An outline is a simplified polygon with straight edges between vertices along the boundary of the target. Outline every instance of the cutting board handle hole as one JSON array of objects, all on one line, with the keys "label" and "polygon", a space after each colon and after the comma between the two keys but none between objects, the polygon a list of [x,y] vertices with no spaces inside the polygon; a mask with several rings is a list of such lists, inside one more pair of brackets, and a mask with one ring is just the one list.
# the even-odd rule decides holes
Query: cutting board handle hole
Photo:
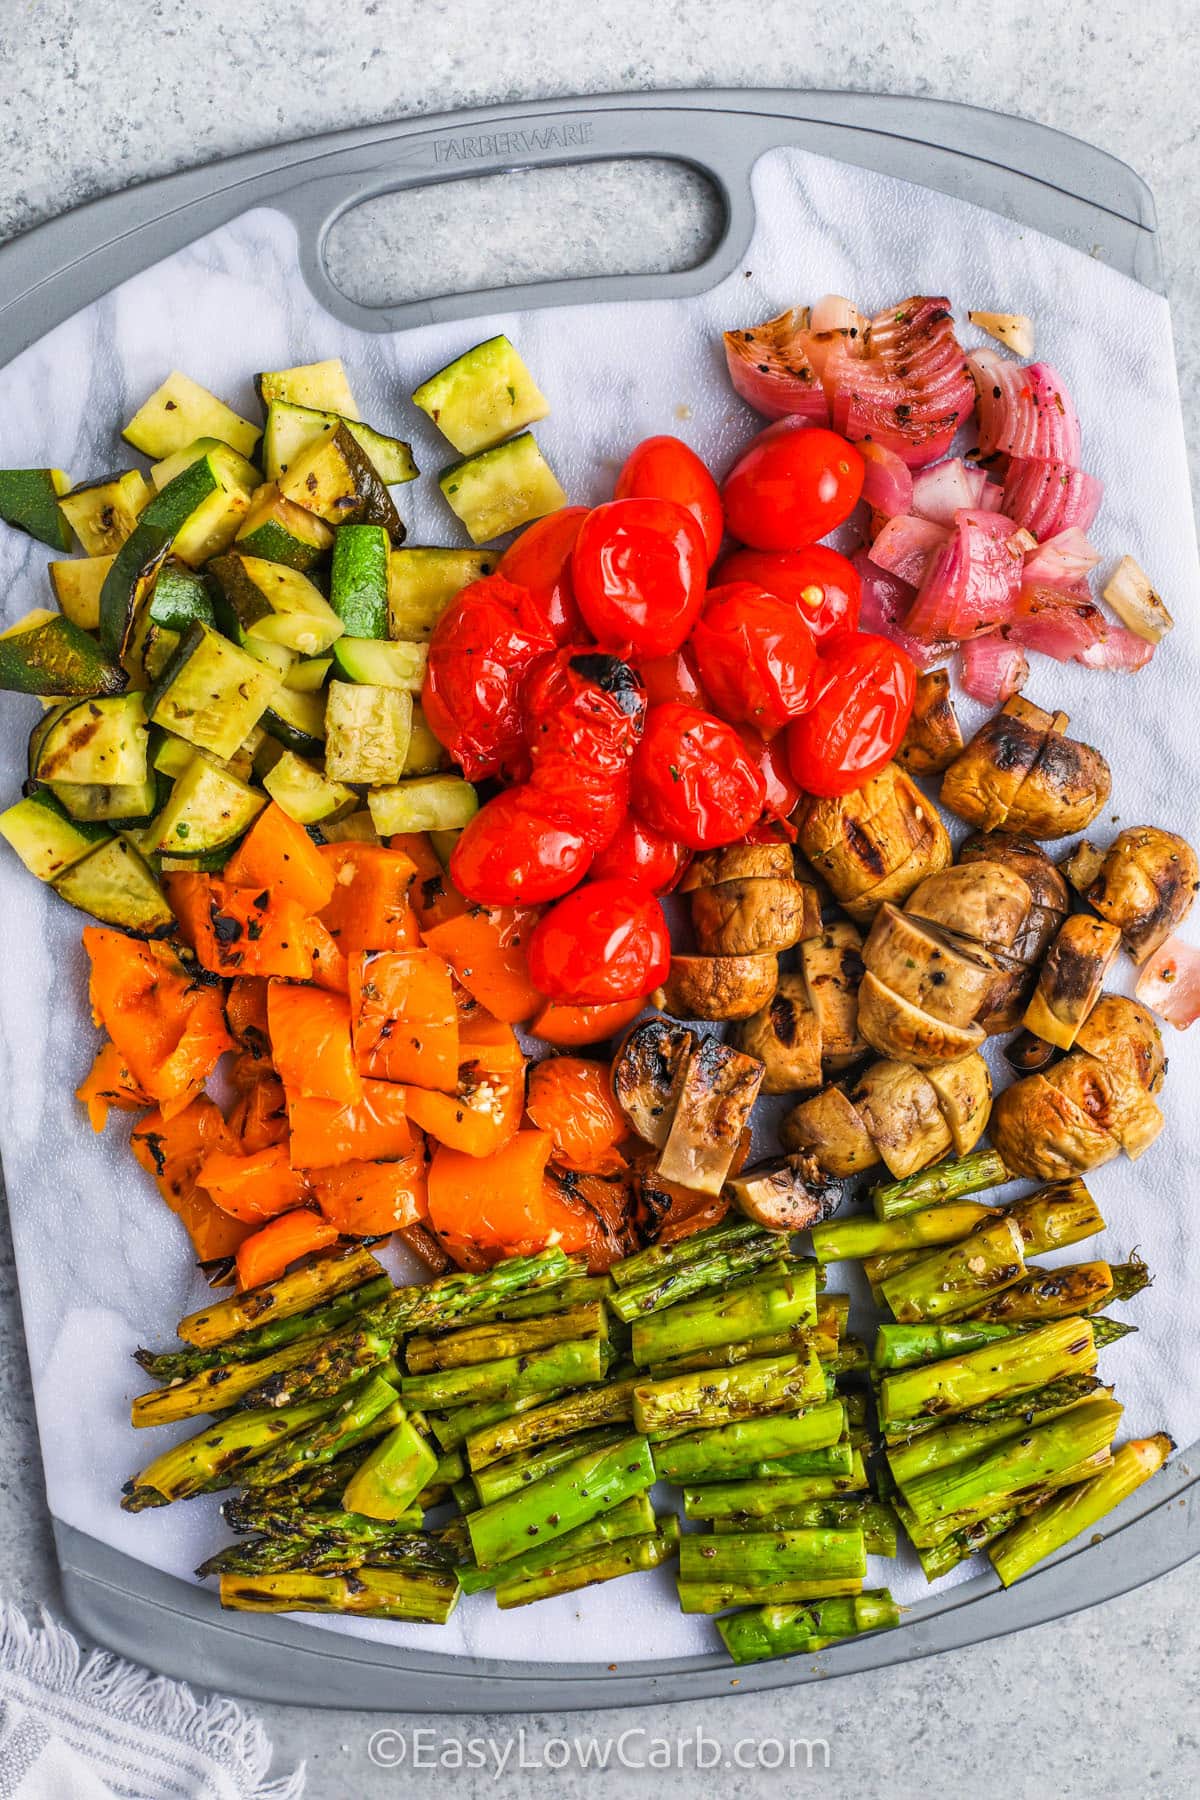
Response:
[{"label": "cutting board handle hole", "polygon": [[343,213],[331,227],[323,251],[329,281],[351,302],[366,307],[384,307],[442,295],[546,281],[627,274],[670,273],[692,269],[708,259],[723,235],[726,211],[717,189],[699,170],[676,160],[638,157],[466,177],[373,197]]}]

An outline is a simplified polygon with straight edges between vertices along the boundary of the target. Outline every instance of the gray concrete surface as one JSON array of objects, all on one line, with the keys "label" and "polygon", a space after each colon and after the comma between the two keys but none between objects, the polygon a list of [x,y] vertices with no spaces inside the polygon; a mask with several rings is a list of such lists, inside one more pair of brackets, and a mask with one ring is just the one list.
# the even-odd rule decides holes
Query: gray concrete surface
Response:
[{"label": "gray concrete surface", "polygon": [[[179,7],[167,0],[6,0],[0,19],[0,237],[92,195],[250,146],[390,116],[538,95],[692,85],[789,85],[931,94],[1031,116],[1100,144],[1138,168],[1157,194],[1194,465],[1200,436],[1200,47],[1186,0],[1093,7],[1084,0],[972,10],[946,0],[818,7],[809,0],[597,0],[592,6],[536,9],[507,0],[355,0],[337,9],[306,0],[255,0]],[[525,1722],[524,1762],[568,1765],[518,1768],[518,1745],[500,1777],[488,1748],[455,1750],[469,1738],[510,1740],[519,1722],[427,1720],[430,1740],[378,1746],[371,1761],[370,1738],[386,1721],[364,1715],[264,1709],[281,1769],[307,1758],[312,1800],[362,1800],[415,1791],[467,1800],[493,1792],[570,1797],[598,1790],[757,1796],[777,1793],[992,1800],[1193,1794],[1200,1774],[1195,1711],[1200,1695],[1196,1566],[1092,1613],[950,1657],[805,1690],[650,1714],[539,1716]],[[545,272],[588,271],[615,253],[628,268],[695,260],[706,226],[686,180],[647,170],[630,183],[608,175],[508,197],[504,254],[536,273],[538,251],[556,260]],[[10,1248],[0,1223],[0,1593],[32,1610],[57,1599]],[[374,299],[389,291],[389,264],[413,244],[460,286],[495,277],[497,246],[484,209],[450,214],[442,196],[414,212],[349,227],[338,250],[342,281]],[[732,1758],[739,1740],[813,1740],[813,1768],[771,1769],[653,1767],[651,1739],[693,1736],[699,1726]],[[631,1727],[647,1732],[611,1749],[608,1773],[596,1767],[605,1742]],[[550,207],[567,203],[553,232],[537,235]],[[599,1742],[582,1769],[573,1740]]]}]

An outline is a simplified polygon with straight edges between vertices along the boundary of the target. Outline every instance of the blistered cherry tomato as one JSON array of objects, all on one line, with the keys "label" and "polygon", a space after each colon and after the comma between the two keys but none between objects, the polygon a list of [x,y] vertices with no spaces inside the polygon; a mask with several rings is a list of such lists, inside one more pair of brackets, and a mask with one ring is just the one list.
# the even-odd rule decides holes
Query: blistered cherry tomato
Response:
[{"label": "blistered cherry tomato", "polygon": [[655,705],[673,702],[697,706],[703,710],[710,710],[708,698],[703,689],[690,645],[686,644],[669,656],[640,660],[638,667],[649,705]]},{"label": "blistered cherry tomato", "polygon": [[839,631],[858,629],[862,597],[862,583],[853,563],[836,551],[819,543],[794,551],[739,550],[723,560],[715,575],[722,584],[738,581],[754,582],[779,598],[797,606],[818,641],[825,641]]},{"label": "blistered cherry tomato", "polygon": [[566,647],[535,666],[525,685],[523,697],[533,787],[546,794],[576,824],[594,851],[611,839],[628,807],[631,759],[643,725],[646,708],[645,695],[633,670],[618,657],[594,647]]},{"label": "blistered cherry tomato", "polygon": [[546,913],[532,932],[527,949],[529,972],[535,986],[552,1000],[577,1004],[595,1004],[633,998],[647,994],[664,980],[671,964],[668,927],[658,900],[637,881],[618,878],[586,883]]},{"label": "blistered cherry tomato", "polygon": [[787,729],[787,752],[791,772],[804,791],[821,796],[838,796],[859,787],[893,757],[904,735],[913,708],[916,675],[913,663],[900,647],[879,636],[857,633],[835,639],[820,659],[820,692],[809,712]]},{"label": "blistered cherry tomato", "polygon": [[584,521],[574,547],[572,569],[576,599],[588,629],[603,646],[632,652],[634,658],[667,656],[685,641],[703,602],[708,563],[703,534],[692,513],[675,502],[650,498],[612,500],[594,509]]},{"label": "blistered cherry tomato", "polygon": [[589,872],[594,879],[630,876],[656,894],[669,892],[676,886],[690,860],[690,853],[684,845],[654,830],[633,813],[627,813],[612,839],[596,856]]},{"label": "blistered cherry tomato", "polygon": [[587,507],[566,507],[534,522],[516,538],[500,559],[496,573],[526,588],[558,646],[581,641],[587,634],[575,600],[571,576],[571,556]]},{"label": "blistered cherry tomato", "polygon": [[787,818],[800,800],[802,791],[792,775],[788,761],[784,735],[767,742],[750,726],[740,726],[739,732],[748,756],[758,769],[764,784],[764,815],[772,819]]},{"label": "blistered cherry tomato", "polygon": [[533,662],[554,649],[554,640],[525,589],[495,574],[468,585],[450,604],[433,633],[421,703],[430,728],[472,781],[503,773],[518,777],[525,769],[525,724],[521,701],[521,686]]},{"label": "blistered cherry tomato", "polygon": [[817,643],[798,609],[750,582],[732,583],[711,589],[703,612],[689,642],[714,711],[730,722],[751,724],[764,738],[771,738],[810,704]]},{"label": "blistered cherry tomato", "polygon": [[781,420],[758,436],[727,477],[721,491],[729,531],[739,541],[759,550],[793,550],[814,542],[845,521],[860,497],[865,473],[864,459],[854,445],[828,429]]},{"label": "blistered cherry tomato", "polygon": [[708,849],[738,840],[763,811],[764,781],[734,727],[706,712],[676,703],[651,708],[633,764],[633,804],[637,814],[662,835],[675,838],[692,850]]},{"label": "blistered cherry tomato", "polygon": [[614,492],[617,499],[650,497],[673,501],[687,508],[696,518],[703,532],[710,566],[718,554],[724,534],[724,517],[717,483],[705,465],[692,449],[676,437],[665,435],[646,439],[633,450],[618,475]]},{"label": "blistered cherry tomato", "polygon": [[519,902],[536,903],[558,898],[580,882],[591,861],[592,851],[579,827],[547,796],[525,785],[503,791],[485,804],[463,831],[452,853],[450,871],[453,884],[465,899],[484,905],[507,905]]}]

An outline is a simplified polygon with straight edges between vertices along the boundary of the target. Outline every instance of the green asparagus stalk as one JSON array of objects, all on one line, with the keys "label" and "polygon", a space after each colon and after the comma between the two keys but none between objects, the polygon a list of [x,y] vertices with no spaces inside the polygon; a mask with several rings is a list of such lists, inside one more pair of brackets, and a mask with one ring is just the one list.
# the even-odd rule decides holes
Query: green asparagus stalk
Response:
[{"label": "green asparagus stalk", "polygon": [[925,1546],[914,1546],[927,1581],[932,1583],[990,1544],[1021,1516],[1016,1507],[1007,1507],[949,1534],[936,1543]]},{"label": "green asparagus stalk", "polygon": [[1148,1439],[1129,1441],[1115,1452],[1109,1465],[1090,1482],[1063,1491],[1014,1524],[989,1549],[989,1558],[1006,1588],[1055,1551],[1095,1525],[1161,1468],[1175,1446],[1171,1438],[1162,1432]]},{"label": "green asparagus stalk", "polygon": [[937,1246],[961,1239],[996,1213],[993,1209],[965,1199],[923,1208],[897,1218],[881,1220],[869,1215],[831,1221],[813,1227],[811,1235],[814,1253],[820,1263],[864,1258],[892,1251],[903,1251]]},{"label": "green asparagus stalk", "polygon": [[761,1533],[750,1530],[722,1535],[686,1534],[680,1542],[680,1583],[710,1583],[765,1584],[782,1580],[812,1581],[863,1579],[867,1572],[863,1533],[857,1526],[844,1529],[815,1529],[778,1533]]},{"label": "green asparagus stalk", "polygon": [[[754,1530],[775,1533],[817,1528],[862,1529],[866,1553],[894,1557],[897,1553],[898,1524],[896,1513],[892,1505],[873,1498],[848,1495],[834,1499],[814,1500],[754,1520]],[[718,1535],[744,1532],[747,1528],[746,1521],[739,1516],[711,1520],[711,1530]]]},{"label": "green asparagus stalk", "polygon": [[395,1290],[373,1313],[371,1323],[384,1333],[393,1337],[449,1327],[459,1321],[473,1320],[479,1311],[532,1291],[540,1291],[580,1272],[580,1265],[555,1247],[532,1256],[508,1258],[479,1273],[458,1272]]},{"label": "green asparagus stalk", "polygon": [[209,1370],[269,1356],[304,1339],[323,1338],[392,1292],[392,1281],[385,1272],[380,1275],[310,1311],[283,1317],[268,1316],[260,1325],[212,1348],[156,1352],[144,1349],[135,1351],[135,1360],[153,1379],[166,1383],[184,1382]]},{"label": "green asparagus stalk", "polygon": [[[973,1317],[934,1325],[903,1325],[884,1323],[878,1327],[873,1362],[876,1369],[898,1369],[936,1360],[1027,1333],[1036,1328],[1036,1322],[997,1324]],[[1100,1349],[1136,1332],[1137,1328],[1103,1315],[1090,1315],[1096,1347]]]},{"label": "green asparagus stalk", "polygon": [[1103,1452],[1106,1458],[1121,1415],[1121,1407],[1112,1400],[1088,1401],[1044,1425],[1005,1440],[983,1452],[923,1473],[901,1486],[905,1501],[919,1521],[923,1522],[966,1511],[994,1511],[1011,1498],[1031,1489],[1057,1485],[1063,1476]]},{"label": "green asparagus stalk", "polygon": [[282,1409],[265,1409],[234,1413],[198,1434],[166,1450],[123,1487],[122,1509],[135,1512],[187,1498],[260,1456],[272,1454],[271,1445],[280,1448],[335,1411],[337,1400],[325,1399]]},{"label": "green asparagus stalk", "polygon": [[791,1456],[759,1461],[722,1470],[719,1474],[703,1471],[688,1478],[691,1482],[700,1483],[710,1481],[755,1481],[805,1477],[850,1477],[854,1471],[856,1451],[847,1436],[837,1444],[821,1449],[799,1452]]},{"label": "green asparagus stalk", "polygon": [[539,1572],[497,1584],[495,1595],[497,1606],[506,1610],[659,1566],[676,1553],[680,1538],[678,1522],[673,1514],[658,1518],[654,1532],[619,1539],[611,1544],[584,1551],[547,1566]]},{"label": "green asparagus stalk", "polygon": [[399,1386],[405,1406],[444,1408],[519,1398],[571,1386],[591,1384],[603,1379],[607,1362],[605,1340],[595,1337],[555,1343],[532,1353],[403,1377]]},{"label": "green asparagus stalk", "polygon": [[990,1218],[958,1243],[948,1245],[882,1281],[882,1295],[898,1322],[911,1324],[941,1320],[985,1307],[993,1294],[1020,1283],[1025,1272],[1021,1232],[1013,1221],[1004,1216]]},{"label": "green asparagus stalk", "polygon": [[814,1264],[798,1260],[788,1264],[769,1266],[763,1273],[714,1292],[709,1292],[634,1321],[632,1337],[632,1360],[643,1366],[708,1348],[717,1348],[802,1325],[810,1330],[816,1326],[816,1293]]},{"label": "green asparagus stalk", "polygon": [[808,1581],[786,1577],[770,1582],[717,1582],[677,1581],[677,1590],[681,1613],[713,1615],[734,1607],[792,1604],[839,1596],[855,1597],[863,1592],[862,1578],[848,1578]]},{"label": "green asparagus stalk", "polygon": [[1104,1220],[1083,1181],[1077,1178],[1052,1182],[1031,1196],[1015,1203],[1005,1210],[1021,1230],[1027,1258],[1067,1247],[1104,1229]]},{"label": "green asparagus stalk", "polygon": [[887,1589],[875,1589],[862,1594],[797,1605],[764,1607],[719,1619],[717,1628],[734,1662],[739,1665],[802,1652],[811,1652],[868,1632],[898,1626],[901,1612]]},{"label": "green asparagus stalk", "polygon": [[[594,1276],[572,1274],[529,1290],[509,1295],[488,1303],[473,1306],[470,1313],[471,1328],[492,1324],[512,1324],[573,1310],[577,1307],[605,1302],[614,1288],[609,1275]],[[434,1321],[422,1329],[428,1336],[444,1336],[466,1329],[452,1319],[444,1323]]]},{"label": "green asparagus stalk", "polygon": [[806,1326],[793,1326],[784,1330],[734,1343],[696,1351],[649,1365],[645,1371],[646,1376],[655,1381],[674,1375],[706,1369],[728,1368],[745,1361],[766,1356],[781,1355],[811,1346],[823,1362],[831,1362],[838,1356],[838,1345],[827,1335],[816,1332]]},{"label": "green asparagus stalk", "polygon": [[[863,1457],[856,1451],[849,1475],[798,1476],[767,1480],[712,1482],[684,1487],[684,1509],[688,1519],[703,1520],[736,1517],[751,1521],[815,1500],[831,1499],[866,1490],[868,1485]],[[745,1529],[754,1530],[755,1526],[749,1522]]]},{"label": "green asparagus stalk", "polygon": [[236,1294],[184,1318],[178,1326],[178,1336],[201,1350],[220,1345],[260,1325],[269,1316],[272,1321],[299,1315],[382,1276],[385,1272],[374,1256],[358,1245],[338,1246],[316,1255],[271,1283]]},{"label": "green asparagus stalk", "polygon": [[[951,1422],[956,1425],[1012,1421],[1029,1425],[1038,1414],[1054,1415],[1081,1400],[1107,1392],[1099,1376],[1094,1373],[1066,1376],[1028,1392],[1006,1393],[955,1414]],[[908,1444],[927,1434],[934,1434],[946,1428],[946,1421],[937,1414],[902,1420],[880,1419],[888,1452],[898,1444]]]},{"label": "green asparagus stalk", "polygon": [[[890,1446],[887,1451],[887,1465],[898,1486],[902,1488],[922,1474],[988,1451],[1012,1437],[1049,1422],[1092,1398],[1111,1398],[1111,1389],[1097,1388],[1095,1393],[1081,1397],[1073,1393],[1066,1398],[1031,1407],[1018,1416],[973,1420],[965,1416],[940,1425],[937,1429]],[[1037,1394],[1028,1397],[1032,1402],[1038,1399]]]},{"label": "green asparagus stalk", "polygon": [[271,1506],[264,1500],[262,1490],[240,1495],[225,1502],[222,1510],[227,1524],[237,1533],[260,1533],[268,1537],[297,1538],[353,1546],[376,1546],[420,1530],[419,1516],[415,1523],[380,1520],[330,1507],[295,1508]]},{"label": "green asparagus stalk", "polygon": [[[285,1480],[316,1463],[330,1461],[341,1454],[348,1433],[358,1433],[381,1417],[388,1416],[399,1401],[395,1389],[382,1376],[369,1376],[364,1381],[331,1400],[311,1403],[323,1409],[309,1429],[284,1440],[246,1465],[241,1476],[244,1486],[262,1489]],[[281,1409],[281,1415],[291,1409]]]},{"label": "green asparagus stalk", "polygon": [[586,1451],[610,1446],[629,1434],[626,1423],[581,1432],[528,1451],[520,1451],[482,1468],[469,1477],[474,1489],[475,1497],[468,1511],[518,1491]]},{"label": "green asparagus stalk", "polygon": [[870,1366],[870,1354],[864,1341],[855,1337],[846,1337],[842,1341],[837,1351],[833,1356],[822,1358],[822,1365],[828,1375],[839,1378],[849,1374],[867,1370]]},{"label": "green asparagus stalk", "polygon": [[888,1422],[932,1415],[943,1417],[961,1412],[992,1399],[1031,1391],[1075,1373],[1091,1374],[1096,1366],[1093,1329],[1087,1320],[1065,1320],[1049,1324],[1034,1331],[930,1364],[885,1374],[880,1385],[880,1411]]},{"label": "green asparagus stalk", "polygon": [[569,1340],[607,1337],[607,1315],[604,1305],[595,1301],[560,1312],[524,1321],[478,1324],[445,1335],[412,1337],[405,1347],[405,1360],[410,1373],[417,1374],[481,1364],[523,1355]]},{"label": "green asparagus stalk", "polygon": [[648,1494],[644,1493],[632,1497],[547,1544],[539,1544],[521,1551],[508,1561],[482,1568],[472,1563],[459,1568],[459,1578],[465,1594],[474,1593],[537,1574],[579,1554],[624,1538],[652,1533],[656,1528],[654,1510]]},{"label": "green asparagus stalk", "polygon": [[654,1460],[658,1477],[678,1483],[734,1477],[742,1469],[760,1462],[821,1450],[838,1443],[847,1425],[847,1408],[841,1400],[824,1401],[792,1414],[772,1414],[678,1437],[655,1445]]},{"label": "green asparagus stalk", "polygon": [[[755,1235],[728,1247],[712,1248],[706,1254],[667,1268],[659,1274],[635,1285],[619,1286],[606,1303],[619,1319],[627,1323],[640,1319],[708,1290],[724,1288],[734,1281],[777,1260],[781,1251],[781,1237],[755,1227]],[[695,1242],[702,1234],[698,1234],[684,1242]]]},{"label": "green asparagus stalk", "polygon": [[1023,1279],[981,1305],[972,1315],[985,1322],[1012,1323],[1057,1319],[1091,1311],[1104,1305],[1111,1295],[1113,1283],[1109,1265],[1104,1262],[1091,1262],[1050,1270],[1030,1268]]},{"label": "green asparagus stalk", "polygon": [[994,1150],[984,1149],[940,1164],[900,1180],[874,1185],[869,1192],[876,1218],[882,1221],[900,1217],[928,1206],[961,1199],[1006,1183],[1012,1179],[1001,1157]]},{"label": "green asparagus stalk", "polygon": [[[613,1283],[619,1289],[639,1285],[694,1261],[703,1260],[713,1251],[724,1251],[738,1245],[765,1237],[762,1228],[747,1218],[731,1215],[716,1225],[669,1244],[655,1244],[616,1263],[610,1272]],[[774,1253],[779,1254],[780,1238],[773,1236]]]},{"label": "green asparagus stalk", "polygon": [[1112,1302],[1130,1300],[1152,1284],[1153,1278],[1147,1265],[1135,1252],[1127,1263],[1110,1266],[1113,1284],[1108,1300]]},{"label": "green asparagus stalk", "polygon": [[810,1348],[807,1353],[749,1361],[725,1370],[703,1371],[636,1385],[634,1392],[634,1419],[638,1429],[653,1438],[775,1412],[791,1411],[826,1397],[826,1379],[816,1354]]},{"label": "green asparagus stalk", "polygon": [[564,1388],[545,1392],[537,1391],[522,1396],[469,1405],[463,1405],[444,1411],[430,1411],[429,1420],[432,1433],[442,1451],[448,1453],[465,1447],[468,1439],[475,1433],[487,1430],[531,1410],[553,1403],[569,1391]]},{"label": "green asparagus stalk", "polygon": [[356,1323],[313,1344],[307,1357],[286,1369],[270,1374],[247,1395],[246,1404],[273,1406],[286,1405],[303,1398],[317,1398],[337,1394],[372,1371],[382,1371],[394,1351],[394,1340]]},{"label": "green asparagus stalk", "polygon": [[230,1544],[201,1564],[195,1572],[200,1580],[213,1575],[306,1572],[318,1574],[336,1573],[356,1569],[386,1553],[389,1567],[417,1570],[448,1570],[449,1562],[439,1543],[418,1530],[399,1531],[375,1543],[306,1537],[266,1536],[256,1540]]},{"label": "green asparagus stalk", "polygon": [[[356,1442],[347,1445],[336,1458],[304,1469],[285,1481],[255,1490],[253,1494],[243,1494],[225,1503],[227,1521],[233,1525],[228,1509],[252,1503],[280,1514],[303,1513],[311,1509],[340,1505],[340,1496],[346,1483],[362,1459],[363,1445],[384,1434],[391,1426],[383,1422],[388,1416],[383,1413],[370,1423]],[[265,1527],[237,1525],[234,1529],[265,1529]]]},{"label": "green asparagus stalk", "polygon": [[344,1510],[379,1520],[398,1520],[411,1507],[437,1467],[438,1457],[411,1420],[406,1418],[379,1440],[351,1477],[342,1495]]},{"label": "green asparagus stalk", "polygon": [[464,1440],[468,1463],[473,1474],[510,1455],[533,1449],[584,1430],[633,1423],[635,1377],[611,1380],[602,1386],[565,1395],[523,1410],[471,1430]]},{"label": "green asparagus stalk", "polygon": [[587,1452],[541,1478],[530,1486],[483,1507],[467,1519],[474,1560],[482,1567],[511,1559],[523,1547],[551,1541],[627,1499],[648,1490],[653,1484],[654,1470],[649,1445],[643,1437],[630,1436],[612,1446]]},{"label": "green asparagus stalk", "polygon": [[220,1579],[220,1603],[225,1609],[272,1613],[307,1612],[373,1617],[410,1622],[446,1623],[455,1608],[460,1592],[456,1576],[448,1571],[404,1572],[361,1567],[348,1574],[321,1576],[304,1573],[285,1573],[250,1576],[222,1575]]},{"label": "green asparagus stalk", "polygon": [[311,1354],[310,1342],[302,1340],[258,1361],[213,1366],[191,1377],[137,1396],[131,1404],[131,1424],[139,1429],[227,1410],[246,1401],[267,1380],[306,1360]]}]

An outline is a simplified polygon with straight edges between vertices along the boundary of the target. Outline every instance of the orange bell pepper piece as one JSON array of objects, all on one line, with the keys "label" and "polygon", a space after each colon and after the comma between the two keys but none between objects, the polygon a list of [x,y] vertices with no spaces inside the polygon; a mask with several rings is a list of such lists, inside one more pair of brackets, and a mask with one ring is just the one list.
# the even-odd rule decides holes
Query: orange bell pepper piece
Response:
[{"label": "orange bell pepper piece", "polygon": [[355,1052],[360,1073],[373,1078],[451,1091],[457,1081],[459,1056],[458,1021],[448,965],[428,949],[415,949],[360,956],[351,966],[351,1006]]},{"label": "orange bell pepper piece", "polygon": [[237,977],[230,982],[225,1001],[225,1017],[229,1029],[239,1047],[268,1070],[271,1066],[270,1034],[267,1007],[267,981],[252,977]]},{"label": "orange bell pepper piece", "polygon": [[554,1137],[554,1160],[563,1167],[603,1175],[624,1171],[627,1163],[616,1147],[629,1135],[628,1126],[613,1097],[608,1064],[575,1057],[549,1057],[531,1067],[528,1084],[527,1111],[532,1124]]},{"label": "orange bell pepper piece", "polygon": [[161,884],[166,898],[176,917],[178,934],[187,945],[194,949],[201,929],[206,918],[210,901],[210,879],[206,874],[182,872],[164,873]]},{"label": "orange bell pepper piece", "polygon": [[213,1150],[204,1160],[198,1172],[199,1183],[223,1211],[248,1223],[257,1224],[304,1204],[310,1197],[303,1175],[291,1168],[286,1142],[245,1155],[223,1149]]},{"label": "orange bell pepper piece", "polygon": [[290,1153],[293,1166],[303,1170],[326,1169],[354,1161],[374,1162],[400,1159],[410,1154],[415,1143],[406,1108],[406,1088],[395,1084],[363,1079],[361,1100],[349,1106],[328,1099],[300,1097],[289,1100],[289,1116],[291,1132]]},{"label": "orange bell pepper piece", "polygon": [[458,1021],[460,1056],[464,1061],[473,1053],[485,1054],[491,1066],[523,1070],[525,1066],[525,1057],[512,1027],[497,1020],[476,1003],[471,1002],[465,1011],[460,1007]]},{"label": "orange bell pepper piece", "polygon": [[467,903],[452,885],[449,875],[435,852],[427,833],[393,835],[389,840],[390,847],[404,852],[414,864],[417,874],[408,895],[423,932],[467,911]]},{"label": "orange bell pepper piece", "polygon": [[154,1101],[137,1083],[116,1046],[107,1040],[98,1051],[88,1075],[76,1090],[76,1096],[87,1108],[92,1129],[98,1133],[104,1130],[110,1108],[125,1111],[138,1111],[151,1107]]},{"label": "orange bell pepper piece", "polygon": [[551,1161],[546,1174],[547,1203],[566,1209],[578,1217],[585,1235],[584,1249],[590,1274],[602,1273],[638,1247],[633,1186],[629,1179],[565,1169]]},{"label": "orange bell pepper piece", "polygon": [[268,1012],[273,1060],[289,1096],[322,1098],[350,1105],[362,1098],[362,1084],[352,1047],[349,999],[314,988],[273,981],[269,985]]},{"label": "orange bell pepper piece", "polygon": [[311,1178],[312,1190],[323,1216],[343,1235],[373,1237],[406,1227],[425,1217],[427,1210],[427,1182],[424,1146],[420,1145],[401,1160],[383,1162],[355,1160],[334,1168],[315,1171]]},{"label": "orange bell pepper piece", "polygon": [[530,1033],[558,1047],[586,1047],[606,1041],[634,1021],[645,1008],[645,1000],[631,1000],[597,1005],[576,1005],[549,1003],[533,1019],[529,1026]]},{"label": "orange bell pepper piece", "polygon": [[134,1158],[153,1178],[163,1200],[188,1231],[196,1257],[202,1263],[219,1260],[233,1254],[252,1227],[222,1212],[197,1182],[198,1171],[206,1158],[214,1149],[227,1148],[231,1140],[224,1119],[214,1102],[207,1095],[194,1099],[186,1108],[167,1121],[158,1110],[149,1114],[135,1127],[130,1142]]},{"label": "orange bell pepper piece", "polygon": [[326,991],[345,995],[349,994],[349,964],[346,956],[321,920],[315,917],[305,920],[305,931],[310,953],[312,982]]},{"label": "orange bell pepper piece", "polygon": [[312,974],[312,961],[305,930],[306,916],[293,900],[269,888],[236,887],[216,877],[187,874],[165,878],[169,888],[167,896],[202,967],[225,976],[272,976],[303,981]]},{"label": "orange bell pepper piece", "polygon": [[350,841],[322,846],[320,853],[334,877],[333,897],[320,911],[320,919],[343,952],[397,950],[419,944],[418,921],[408,901],[408,892],[416,871],[410,858],[400,851],[381,846]]},{"label": "orange bell pepper piece", "polygon": [[286,1097],[282,1083],[274,1074],[267,1074],[249,1084],[228,1116],[228,1126],[242,1153],[249,1154],[288,1141],[289,1127]]},{"label": "orange bell pepper piece", "polygon": [[303,1256],[328,1247],[337,1241],[338,1231],[321,1216],[306,1207],[278,1216],[242,1241],[236,1253],[237,1285],[242,1290],[263,1285],[280,1277],[289,1265]]},{"label": "orange bell pepper piece", "polygon": [[496,1018],[509,1024],[529,1020],[545,1002],[529,977],[524,948],[541,914],[537,907],[471,908],[453,919],[423,929],[424,943],[448,961],[462,985]]},{"label": "orange bell pepper piece", "polygon": [[335,873],[299,823],[290,818],[277,804],[271,802],[259,816],[222,871],[224,881],[236,886],[267,887],[293,901],[304,914],[316,913],[329,904],[334,891]]},{"label": "orange bell pepper piece", "polygon": [[134,939],[114,930],[87,926],[81,935],[91,962],[90,992],[93,1012],[106,1029],[137,1086],[168,1113],[182,1109],[200,1090],[222,1054],[232,1046],[217,989],[188,973],[170,945]]},{"label": "orange bell pepper piece", "polygon": [[440,1143],[475,1157],[491,1156],[515,1136],[521,1122],[525,1087],[523,1066],[514,1069],[502,1056],[494,1062],[482,1047],[460,1063],[455,1091],[449,1094],[413,1087],[406,1088],[406,1102],[410,1119]]},{"label": "orange bell pepper piece", "polygon": [[547,1133],[523,1129],[492,1156],[481,1159],[443,1145],[435,1148],[428,1175],[429,1222],[454,1259],[469,1267],[516,1254],[529,1254],[556,1241],[568,1254],[588,1248],[588,1223],[582,1213],[565,1205],[544,1178],[554,1142]]}]

